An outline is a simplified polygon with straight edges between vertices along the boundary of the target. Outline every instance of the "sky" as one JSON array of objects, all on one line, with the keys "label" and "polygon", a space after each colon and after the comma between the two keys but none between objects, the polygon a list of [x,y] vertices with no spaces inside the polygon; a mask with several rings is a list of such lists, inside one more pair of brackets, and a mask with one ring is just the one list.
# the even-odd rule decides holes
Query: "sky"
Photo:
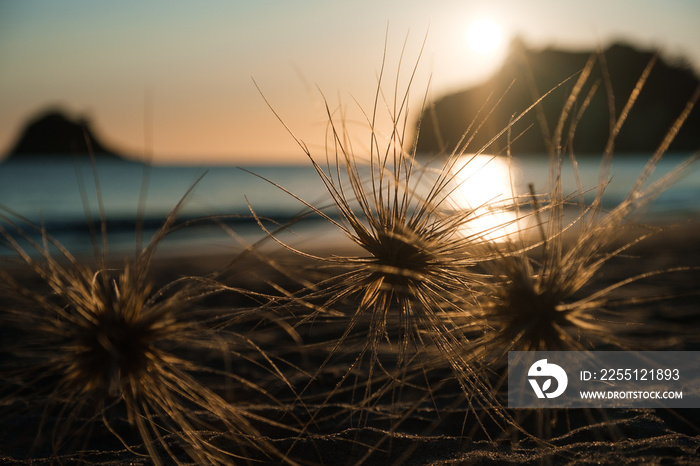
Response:
[{"label": "sky", "polygon": [[[305,156],[275,114],[314,151],[322,151],[326,128],[324,97],[332,109],[341,108],[349,113],[347,120],[354,123],[358,107],[371,111],[382,61],[385,56],[385,92],[392,92],[397,74],[402,89],[417,62],[417,75],[411,87],[411,109],[418,110],[424,97],[433,98],[483,82],[498,69],[514,36],[532,47],[555,47],[583,50],[621,39],[645,48],[661,48],[667,55],[684,57],[700,71],[700,3],[696,0],[514,0],[461,1],[435,0],[358,0],[350,1],[310,0],[187,1],[99,0],[0,0],[0,155],[9,150],[26,120],[50,107],[60,107],[73,116],[87,116],[103,142],[131,155],[150,153],[155,164],[255,164],[304,162]],[[475,33],[474,23],[483,25]]]}]

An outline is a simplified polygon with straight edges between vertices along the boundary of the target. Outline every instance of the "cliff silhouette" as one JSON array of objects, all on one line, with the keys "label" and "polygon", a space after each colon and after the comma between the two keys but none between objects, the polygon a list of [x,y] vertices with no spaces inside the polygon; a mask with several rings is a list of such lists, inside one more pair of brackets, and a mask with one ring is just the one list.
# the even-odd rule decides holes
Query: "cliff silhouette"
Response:
[{"label": "cliff silhouette", "polygon": [[28,121],[13,148],[9,152],[6,159],[7,161],[41,157],[49,157],[53,158],[65,156],[86,156],[91,153],[98,157],[116,159],[124,158],[114,150],[105,146],[94,133],[87,118],[72,119],[59,109],[52,108],[41,113]]},{"label": "cliff silhouette", "polygon": [[[484,122],[468,146],[467,151],[476,151],[510,123],[511,118],[526,109],[540,96],[583,69],[593,52],[572,52],[552,49],[532,50],[516,39],[511,46],[509,55],[501,69],[483,84],[442,97],[424,112],[416,148],[419,154],[450,153],[457,145],[471,122],[475,127]],[[683,109],[700,82],[690,65],[682,60],[670,61],[660,56],[653,69],[615,143],[615,152],[653,152],[673,122]],[[618,42],[604,50],[603,57],[599,56],[579,100],[579,106],[591,87],[598,82],[598,88],[578,125],[573,144],[576,153],[602,153],[610,132],[612,107],[618,117],[644,69],[656,52],[640,50]],[[535,109],[512,127],[511,135],[519,137],[510,145],[514,154],[546,154],[545,139]],[[554,130],[565,102],[576,80],[576,75],[544,99],[540,104],[550,132]],[[670,151],[692,151],[700,149],[700,112],[696,107],[670,147]],[[487,153],[500,153],[508,143],[505,135],[487,149]],[[604,79],[606,68],[609,80]]]}]

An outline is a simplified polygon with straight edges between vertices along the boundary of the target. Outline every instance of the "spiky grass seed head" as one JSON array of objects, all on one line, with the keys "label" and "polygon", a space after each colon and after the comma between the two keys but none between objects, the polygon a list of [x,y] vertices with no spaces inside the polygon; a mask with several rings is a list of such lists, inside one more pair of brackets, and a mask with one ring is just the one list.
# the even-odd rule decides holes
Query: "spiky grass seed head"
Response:
[{"label": "spiky grass seed head", "polygon": [[[531,185],[532,210],[539,236],[532,245],[521,230],[497,250],[497,259],[483,264],[495,279],[483,294],[480,308],[485,331],[482,340],[475,346],[483,345],[503,356],[510,349],[527,351],[538,350],[575,350],[590,347],[597,341],[620,346],[620,336],[612,333],[610,323],[601,318],[611,300],[610,294],[617,288],[660,272],[641,273],[593,291],[589,289],[602,267],[612,258],[617,256],[658,229],[636,229],[631,236],[623,236],[636,226],[632,217],[637,216],[683,173],[686,168],[698,158],[698,153],[655,182],[647,183],[650,176],[687,118],[700,95],[700,87],[694,92],[627,195],[619,204],[608,210],[603,209],[603,196],[608,185],[614,141],[640,93],[655,63],[655,58],[649,62],[627,100],[621,113],[611,124],[612,130],[601,162],[599,181],[593,200],[587,203],[578,176],[572,146],[576,127],[597,87],[592,87],[576,115],[570,114],[590,75],[596,57],[594,55],[581,73],[562,111],[555,131],[550,142],[550,184],[545,206],[540,205]],[[562,167],[563,151],[568,147],[578,188],[574,193],[565,195],[562,183]],[[578,207],[578,212],[572,221],[564,220],[570,207]],[[569,141],[562,146],[563,129],[569,120]]]},{"label": "spiky grass seed head", "polygon": [[[29,243],[39,257],[30,255],[1,224],[0,233],[18,254],[31,275],[37,276],[43,292],[24,286],[9,273],[2,270],[3,296],[0,317],[4,329],[12,329],[12,334],[3,342],[2,350],[8,356],[0,365],[3,377],[0,392],[3,407],[27,406],[30,411],[40,410],[36,439],[37,444],[44,443],[43,432],[50,429],[53,456],[86,446],[98,420],[128,448],[132,448],[111,425],[116,420],[123,419],[136,428],[149,457],[158,465],[165,459],[180,464],[184,455],[201,464],[229,464],[237,458],[285,458],[254,426],[255,422],[286,428],[227,400],[200,379],[236,381],[276,402],[261,386],[216,367],[217,362],[239,357],[252,361],[261,350],[246,337],[224,329],[227,325],[216,314],[195,305],[198,300],[221,289],[214,281],[196,277],[186,277],[157,288],[151,282],[150,266],[157,242],[163,238],[168,221],[152,243],[120,269],[101,267],[95,269],[79,261],[41,229],[42,244],[36,242],[13,222],[5,217],[21,238]],[[61,261],[50,254],[49,244],[61,251]]]}]

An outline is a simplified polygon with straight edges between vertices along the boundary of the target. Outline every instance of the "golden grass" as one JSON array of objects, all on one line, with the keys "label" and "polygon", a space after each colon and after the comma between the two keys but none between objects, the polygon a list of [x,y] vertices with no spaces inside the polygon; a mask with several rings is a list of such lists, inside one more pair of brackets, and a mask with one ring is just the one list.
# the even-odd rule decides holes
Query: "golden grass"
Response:
[{"label": "golden grass", "polygon": [[[625,198],[609,211],[602,208],[616,137],[652,69],[651,62],[612,127],[597,186],[565,192],[561,177],[567,154],[576,172],[576,160],[571,147],[578,123],[598,85],[584,92],[594,63],[593,57],[578,76],[550,141],[550,186],[512,200],[518,231],[493,239],[494,228],[472,228],[493,205],[457,210],[450,197],[459,186],[464,153],[479,125],[468,128],[455,153],[444,155],[438,169],[430,169],[418,162],[409,130],[409,96],[418,61],[401,88],[401,64],[391,93],[384,93],[385,71],[382,63],[373,107],[364,114],[364,144],[353,139],[344,115],[324,98],[328,127],[325,152],[319,157],[277,117],[308,157],[331,201],[331,209],[311,204],[276,184],[342,232],[359,254],[317,256],[280,242],[250,208],[266,235],[312,264],[321,279],[289,269],[255,251],[255,244],[246,250],[286,278],[301,284],[301,290],[288,290],[285,283],[268,283],[279,295],[271,296],[219,283],[242,263],[234,260],[229,267],[207,277],[187,276],[157,287],[151,271],[157,246],[174,228],[180,200],[149,244],[116,268],[107,264],[105,223],[102,217],[102,253],[97,244],[95,266],[78,259],[42,229],[3,209],[0,233],[35,283],[25,283],[6,270],[0,271],[0,323],[3,330],[0,405],[8,416],[36,418],[36,450],[48,444],[55,460],[66,452],[88,449],[94,430],[105,429],[136,455],[146,455],[155,463],[227,464],[239,461],[295,462],[292,456],[279,450],[262,429],[286,432],[290,453],[305,435],[338,419],[335,407],[365,425],[371,417],[385,420],[390,434],[427,403],[435,403],[433,427],[441,421],[436,395],[450,382],[461,391],[451,406],[461,405],[472,419],[459,435],[482,429],[487,436],[507,435],[509,430],[522,430],[499,400],[500,374],[504,357],[511,350],[582,350],[602,343],[623,346],[605,319],[626,320],[612,294],[620,287],[673,269],[635,273],[613,284],[596,287],[596,279],[604,265],[656,230],[633,223],[636,217],[694,161],[697,155],[653,184],[647,181],[700,96],[697,90]],[[270,340],[262,323],[270,321],[295,341],[306,338],[298,356],[300,368],[262,348],[255,336]],[[207,295],[234,291],[263,303],[251,311],[214,308],[200,303]],[[262,415],[235,396],[244,391],[285,413],[277,420]],[[366,450],[359,463],[387,446],[389,435],[373,445],[356,444]],[[249,363],[269,379],[251,380],[235,369]],[[135,429],[143,446],[133,447],[119,424]],[[432,380],[432,370],[449,367],[452,380]],[[272,380],[290,396],[284,400],[264,385]],[[512,121],[536,108],[545,94]],[[510,125],[491,139],[509,135]],[[302,423],[291,412],[308,416]]]},{"label": "golden grass", "polygon": [[[626,197],[618,204],[608,209],[603,208],[603,197],[609,184],[614,141],[654,65],[654,59],[647,66],[617,119],[611,123],[612,130],[601,163],[598,186],[583,187],[578,176],[576,159],[572,147],[577,124],[598,86],[595,82],[581,98],[596,57],[593,56],[579,76],[563,109],[550,142],[550,173],[548,190],[539,195],[530,184],[529,209],[524,213],[522,201],[514,205],[520,219],[515,233],[503,236],[499,244],[485,244],[495,257],[480,264],[491,277],[478,295],[479,305],[462,311],[464,316],[460,332],[469,338],[460,338],[453,352],[481,367],[485,377],[490,378],[495,391],[501,391],[507,376],[505,365],[508,351],[578,351],[613,347],[621,349],[643,349],[642,342],[626,339],[620,328],[630,324],[644,325],[644,322],[631,322],[626,309],[655,298],[615,298],[615,292],[625,286],[666,273],[688,271],[688,267],[646,271],[635,270],[633,264],[629,275],[615,282],[602,284],[598,280],[607,263],[660,230],[659,226],[647,226],[637,223],[646,208],[692,164],[700,157],[697,153],[652,184],[648,180],[700,96],[700,89],[696,90],[642,171]],[[515,412],[517,424],[538,438],[551,438],[551,430],[557,423],[570,422],[568,413],[554,410]],[[578,188],[567,194],[562,183],[564,160],[568,155]],[[465,373],[454,364],[456,378],[471,378],[474,368]],[[614,438],[619,434],[611,429],[607,434]],[[593,199],[586,202],[585,195],[594,193]],[[589,420],[595,417],[587,411]]]},{"label": "golden grass", "polygon": [[[331,198],[339,220],[333,218],[320,208],[298,199],[338,228],[348,239],[364,251],[366,255],[317,257],[297,251],[304,256],[330,264],[338,273],[323,281],[313,284],[296,297],[313,304],[314,313],[327,316],[340,315],[349,319],[347,329],[335,344],[340,348],[356,326],[363,320],[367,326],[364,345],[356,361],[358,365],[366,352],[370,355],[370,375],[377,363],[380,343],[385,340],[397,350],[399,367],[405,362],[406,355],[425,344],[421,340],[427,329],[431,335],[446,334],[445,319],[436,319],[434,315],[451,302],[449,298],[462,299],[451,292],[471,290],[475,277],[468,270],[476,261],[467,245],[480,239],[456,234],[474,215],[472,211],[449,215],[440,207],[446,202],[454,175],[449,169],[456,161],[451,158],[426,192],[420,192],[424,175],[413,154],[403,149],[411,145],[407,139],[408,103],[410,85],[415,72],[414,68],[404,94],[395,89],[393,101],[387,101],[382,91],[383,69],[380,73],[376,98],[371,112],[365,113],[368,154],[358,156],[343,119],[338,120],[325,98],[329,129],[325,163],[315,157],[303,142],[290,132],[309,159]],[[389,135],[381,135],[377,129],[382,108],[387,112]],[[339,311],[352,302],[350,312]]]},{"label": "golden grass", "polygon": [[[470,352],[483,346],[491,357],[499,359],[510,350],[532,351],[539,350],[584,350],[601,343],[624,346],[621,336],[612,332],[611,321],[625,322],[624,308],[619,308],[620,303],[611,303],[610,294],[621,287],[668,270],[632,273],[629,277],[611,285],[595,287],[595,280],[604,264],[660,229],[636,224],[643,211],[696,160],[700,154],[696,154],[653,183],[648,183],[649,178],[692,109],[700,94],[700,89],[695,92],[641,173],[624,200],[609,210],[603,209],[603,196],[610,181],[610,167],[615,139],[654,65],[653,59],[642,74],[621,113],[611,125],[612,130],[601,164],[598,187],[582,187],[576,172],[576,159],[571,149],[577,124],[596,88],[595,84],[582,100],[581,95],[594,63],[593,56],[578,79],[564,107],[550,144],[550,186],[545,195],[538,196],[531,185],[532,220],[536,224],[527,229],[521,228],[502,245],[493,248],[498,258],[483,264],[493,278],[480,296],[479,317],[485,331],[482,338],[470,344]],[[562,182],[563,161],[568,152],[578,186],[575,192],[565,194]],[[583,199],[587,191],[596,191],[591,202]],[[564,142],[564,128],[568,126],[568,140]],[[577,104],[579,108],[577,115],[571,111]],[[607,304],[615,304],[615,313]]]},{"label": "golden grass", "polygon": [[[112,424],[125,421],[137,430],[147,454],[155,464],[193,462],[200,464],[229,464],[237,460],[260,459],[282,460],[286,458],[257,430],[264,424],[293,432],[293,426],[265,418],[208,385],[214,382],[223,386],[237,385],[257,394],[272,406],[282,404],[255,381],[250,381],[216,361],[251,362],[276,377],[284,378],[271,359],[245,334],[236,332],[230,321],[245,320],[239,312],[199,307],[195,303],[208,295],[223,290],[223,286],[205,278],[185,277],[155,289],[149,271],[157,246],[173,226],[179,203],[147,246],[120,268],[107,267],[105,257],[99,257],[95,268],[80,261],[44,231],[32,225],[24,227],[7,215],[1,216],[10,230],[0,225],[0,233],[40,283],[41,291],[26,287],[6,271],[1,271],[3,300],[0,318],[4,331],[11,332],[3,342],[2,384],[0,399],[12,411],[5,414],[21,416],[39,412],[34,448],[44,448],[49,441],[54,457],[88,447],[97,422],[117,437],[127,449],[138,455]],[[26,229],[35,229],[41,236],[41,243],[36,243]],[[59,258],[54,257],[51,249],[57,249]]]},{"label": "golden grass", "polygon": [[[299,292],[291,293],[283,290],[286,309],[295,328],[314,342],[306,350],[326,355],[309,371],[313,376],[301,393],[309,402],[318,400],[318,411],[349,397],[348,416],[363,425],[378,404],[387,411],[386,399],[397,412],[384,411],[394,430],[414,411],[401,411],[405,405],[399,402],[402,392],[419,393],[421,401],[430,400],[433,390],[428,375],[436,350],[439,360],[452,365],[464,396],[459,403],[476,413],[474,424],[483,429],[485,417],[491,423],[513,425],[513,420],[495,399],[488,380],[475,371],[472,356],[453,350],[469,345],[469,338],[458,330],[466,309],[476,308],[486,276],[473,270],[474,266],[494,256],[485,246],[495,229],[468,228],[483,217],[485,208],[455,209],[450,195],[460,188],[464,152],[478,126],[465,135],[459,151],[443,157],[439,167],[430,169],[419,163],[408,135],[409,95],[418,64],[417,60],[402,91],[400,64],[391,93],[384,94],[384,64],[380,72],[372,110],[364,114],[364,143],[356,143],[341,110],[335,111],[324,97],[328,129],[325,154],[318,157],[298,138],[269,103],[271,109],[309,159],[331,199],[335,216],[269,180],[337,228],[361,252],[356,255],[315,256],[282,243],[260,222],[262,229],[285,248],[328,267],[329,274],[320,280],[308,284]],[[327,391],[315,392],[310,388],[327,386],[325,371],[332,365],[344,368]],[[516,116],[514,123],[537,104]],[[506,127],[492,141],[506,134]],[[452,316],[458,316],[459,322],[452,322]],[[312,418],[308,430],[318,419]],[[386,134],[378,128],[389,128]]]},{"label": "golden grass", "polygon": [[[576,79],[550,141],[550,190],[512,199],[518,231],[492,240],[496,228],[474,229],[482,213],[501,207],[486,205],[474,209],[456,210],[449,197],[459,186],[459,165],[476,129],[469,128],[455,152],[445,156],[438,170],[430,170],[418,163],[406,130],[409,95],[415,67],[403,92],[399,92],[399,72],[390,99],[383,91],[384,68],[380,72],[373,109],[365,114],[366,144],[356,144],[341,111],[333,110],[324,96],[328,128],[325,154],[319,159],[268,105],[306,154],[329,195],[337,215],[305,201],[277,185],[339,229],[362,253],[352,256],[313,256],[281,243],[286,249],[329,265],[330,275],[297,293],[286,293],[290,315],[297,329],[314,326],[325,330],[310,333],[313,339],[326,336],[325,343],[313,343],[307,351],[326,351],[306,389],[320,379],[333,357],[346,366],[331,389],[319,397],[321,410],[333,400],[351,396],[353,402],[348,411],[362,422],[375,407],[389,399],[398,407],[403,392],[423,391],[418,403],[426,402],[434,395],[430,373],[434,367],[450,366],[463,393],[463,403],[476,414],[471,424],[477,429],[496,423],[504,433],[509,426],[522,431],[495,397],[503,382],[488,375],[499,368],[508,350],[571,350],[592,348],[594,343],[621,343],[602,316],[612,292],[632,282],[671,270],[641,273],[591,292],[590,287],[602,266],[651,233],[652,229],[634,225],[633,220],[696,159],[692,158],[652,185],[646,182],[698,99],[696,91],[622,203],[607,212],[603,208],[603,196],[608,183],[615,139],[655,63],[650,62],[619,116],[611,125],[611,136],[601,163],[600,177],[593,201],[583,201],[588,191],[580,183],[573,193],[565,193],[562,181],[563,160],[568,153],[575,171],[576,161],[572,148],[577,125],[598,85],[594,84],[581,98],[596,58],[592,57]],[[547,95],[539,97],[490,141],[509,133],[512,125]],[[409,416],[415,407],[389,415],[394,430]],[[573,219],[566,217],[572,205],[579,207]],[[378,129],[389,126],[388,136]],[[630,240],[629,231],[641,232]],[[355,382],[343,387],[354,374]],[[383,115],[389,125],[379,123]]]}]

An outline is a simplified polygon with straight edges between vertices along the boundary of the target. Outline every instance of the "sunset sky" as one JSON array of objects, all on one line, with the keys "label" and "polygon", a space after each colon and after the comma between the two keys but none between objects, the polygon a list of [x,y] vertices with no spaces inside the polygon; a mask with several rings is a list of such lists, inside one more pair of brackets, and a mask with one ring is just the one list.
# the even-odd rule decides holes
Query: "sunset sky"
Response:
[{"label": "sunset sky", "polygon": [[556,46],[581,50],[621,39],[647,48],[660,47],[670,56],[684,56],[700,70],[700,3],[696,0],[589,0],[585,1],[539,0],[518,1],[370,0],[339,2],[325,0],[193,1],[1,0],[0,5],[0,154],[9,150],[25,120],[50,106],[60,106],[74,115],[89,116],[96,132],[106,143],[128,153],[143,154],[149,127],[155,163],[224,163],[253,164],[303,161],[303,154],[265,103],[254,82],[290,128],[313,148],[321,148],[326,128],[319,88],[332,104],[371,106],[387,37],[387,71],[392,80],[405,38],[404,79],[414,63],[427,32],[427,38],[413,90],[414,108],[418,108],[431,75],[429,95],[435,97],[482,81],[498,68],[512,38],[518,36],[532,47]]}]

